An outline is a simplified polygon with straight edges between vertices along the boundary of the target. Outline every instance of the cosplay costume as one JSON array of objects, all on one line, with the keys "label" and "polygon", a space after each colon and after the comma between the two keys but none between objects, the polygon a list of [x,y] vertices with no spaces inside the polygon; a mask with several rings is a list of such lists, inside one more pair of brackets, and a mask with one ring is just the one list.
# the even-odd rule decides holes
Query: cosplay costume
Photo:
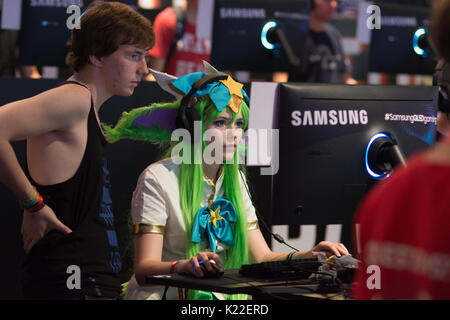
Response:
[{"label": "cosplay costume", "polygon": [[[226,268],[237,268],[248,261],[248,253],[246,235],[249,230],[258,229],[258,223],[255,211],[248,193],[246,183],[242,173],[238,171],[236,163],[230,165],[223,164],[216,183],[203,176],[196,187],[194,182],[188,179],[189,186],[182,182],[181,171],[186,169],[188,173],[202,167],[202,163],[194,165],[177,162],[173,156],[150,165],[142,172],[133,195],[131,211],[136,234],[153,233],[163,235],[162,261],[174,261],[182,259],[190,259],[194,252],[209,251],[217,253]],[[237,115],[245,100],[248,104],[248,97],[239,83],[205,63],[205,68],[210,71],[209,75],[205,73],[197,72],[178,78],[158,72],[152,71],[160,87],[178,97],[188,97],[182,101],[191,101],[190,97],[196,98],[194,105],[198,107],[203,103],[219,114],[228,107]],[[105,126],[107,138],[112,142],[123,138],[143,140],[161,144],[170,140],[170,134],[177,126],[176,122],[178,111],[183,109],[175,103],[168,103],[134,109],[122,116],[115,128]],[[127,286],[126,299],[186,299],[186,293],[176,288],[167,288],[153,285],[139,286],[133,275]],[[183,209],[182,200],[182,187],[191,190],[201,190],[201,200],[199,206],[192,209],[196,213],[192,217],[189,209]],[[188,299],[222,299],[227,297],[221,294],[197,291]],[[221,76],[222,81],[214,79],[192,93],[196,83],[211,76]],[[245,149],[238,146],[234,157]]]},{"label": "cosplay costume", "polygon": [[[162,261],[172,261],[186,259],[186,245],[187,233],[183,219],[182,210],[180,204],[180,195],[178,183],[179,171],[179,166],[170,159],[165,159],[149,166],[140,176],[132,200],[131,214],[134,224],[146,228],[151,228],[153,233],[162,234],[164,238],[162,253]],[[139,286],[134,275],[127,286],[126,299],[161,299],[164,290],[164,286]],[[215,183],[204,177],[204,192],[201,207],[207,207],[210,202],[220,200],[224,191],[222,187],[223,173]],[[254,208],[244,186],[245,181],[241,180],[244,200],[247,215],[248,229],[252,230],[257,227],[257,220]],[[222,261],[226,261],[227,245],[218,240],[216,251]],[[178,288],[170,287],[166,295],[167,299],[179,299]],[[206,249],[209,245],[207,239],[201,239],[201,247]],[[220,294],[215,296],[221,298]]]}]

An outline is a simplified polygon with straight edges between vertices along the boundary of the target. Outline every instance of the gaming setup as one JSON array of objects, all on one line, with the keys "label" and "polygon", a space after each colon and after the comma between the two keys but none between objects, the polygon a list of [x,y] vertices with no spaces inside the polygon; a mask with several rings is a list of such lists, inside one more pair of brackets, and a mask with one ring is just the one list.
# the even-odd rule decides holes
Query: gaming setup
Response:
[{"label": "gaming setup", "polygon": [[[254,92],[259,84],[252,83],[251,92],[249,129],[279,129],[279,168],[277,173],[269,178],[270,209],[268,215],[272,225],[343,224],[351,225],[355,211],[362,198],[378,181],[388,179],[395,167],[405,165],[407,158],[434,143],[438,95],[437,87],[376,86],[362,85],[355,86],[300,83],[287,83],[275,85],[271,96],[252,101]],[[309,1],[262,1],[216,0],[215,4],[211,64],[223,70],[246,70],[258,72],[281,71],[301,67],[306,53]],[[384,73],[433,74],[436,63],[427,36],[429,26],[428,9],[414,6],[400,6],[390,3],[379,2],[384,18],[381,29],[373,30],[370,51],[370,71]],[[359,262],[354,258],[343,258],[332,257],[333,263],[326,259],[308,259],[279,261],[245,265],[236,273],[220,270],[207,273],[208,277],[226,277],[214,289],[231,288],[234,280],[244,282],[251,278],[274,280],[311,279],[311,274],[323,274],[320,269],[331,265],[329,277],[321,277],[317,291],[325,292],[338,284],[350,283]],[[158,279],[149,276],[150,283],[160,283]],[[267,116],[259,124],[255,119],[261,119],[261,113]],[[181,284],[174,276],[172,284]],[[260,223],[264,226],[264,219],[259,217]]]},{"label": "gaming setup", "polygon": [[[264,104],[254,104],[250,99],[250,128],[279,129],[279,169],[276,175],[267,177],[270,199],[260,211],[265,218],[259,217],[260,224],[297,226],[307,224],[352,224],[353,216],[360,201],[373,185],[388,177],[396,166],[405,165],[405,159],[434,143],[437,112],[438,91],[436,87],[418,86],[414,87],[358,85],[354,86],[302,83],[272,84],[273,94]],[[211,64],[221,70],[246,70],[258,72],[286,71],[292,68],[301,68],[306,55],[309,0],[215,0],[212,43]],[[436,62],[427,38],[429,23],[428,10],[422,7],[404,6],[379,2],[383,14],[382,29],[372,31],[369,71],[387,73],[433,74]],[[291,260],[245,265],[239,270],[221,271],[216,266],[214,273],[207,273],[208,279],[215,279],[212,288],[203,282],[177,275],[168,278],[148,277],[147,282],[169,285],[181,285],[198,289],[212,289],[230,293],[254,293],[253,288],[230,290],[230,284],[245,283],[250,278],[280,280],[311,279],[311,275],[323,275],[318,281],[328,288],[350,282],[359,262],[353,258],[319,258],[313,259]],[[35,40],[64,38],[63,44],[68,37],[62,31],[62,22],[54,19],[40,19],[25,9],[25,15],[30,17],[24,25],[22,38],[23,54],[21,58],[22,63],[45,65],[50,61],[63,65],[64,45],[51,53],[45,52],[45,45],[35,45]],[[266,115],[262,125],[253,120],[262,114]],[[34,35],[39,31],[45,33],[44,37]],[[257,88],[252,83],[251,96]],[[267,232],[276,238],[268,227]],[[352,243],[344,243],[351,248]]]}]

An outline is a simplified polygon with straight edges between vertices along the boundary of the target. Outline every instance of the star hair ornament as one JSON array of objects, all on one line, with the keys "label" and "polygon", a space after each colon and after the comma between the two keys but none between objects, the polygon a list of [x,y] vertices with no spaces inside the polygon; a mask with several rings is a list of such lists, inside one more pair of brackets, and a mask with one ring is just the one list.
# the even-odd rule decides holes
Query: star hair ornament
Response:
[{"label": "star hair ornament", "polygon": [[[249,103],[249,99],[243,88],[243,84],[236,81],[230,76],[228,75],[227,79],[211,83],[207,85],[201,90],[196,91],[193,95],[194,98],[203,99],[208,96],[214,104],[219,112],[222,112],[228,105],[234,113],[238,113],[240,110],[240,105],[244,99],[247,104]],[[188,94],[195,83],[203,77],[209,74],[220,74],[225,75],[225,73],[219,71],[205,61],[203,62],[206,72],[196,72],[188,74],[179,78],[174,77],[167,74],[151,70],[153,75],[162,89],[179,98]]]},{"label": "star hair ornament", "polygon": [[[121,139],[143,140],[160,145],[170,140],[171,132],[176,129],[176,118],[179,105],[174,103],[153,103],[152,105],[136,108],[122,114],[117,124],[114,128],[105,124],[103,124],[106,139],[111,143],[115,142]],[[191,101],[190,106],[199,100],[209,98],[220,113],[228,106],[236,115],[240,110],[240,106],[243,100],[249,105],[249,98],[243,89],[243,85],[229,76],[224,80],[221,80],[208,84],[202,89],[195,92]],[[197,72],[188,74],[178,78],[169,74],[150,69],[150,71],[161,88],[172,95],[178,100],[189,93],[195,83],[203,77],[209,74],[220,74],[225,75],[225,73],[220,72],[208,63],[203,61],[206,72]]]}]

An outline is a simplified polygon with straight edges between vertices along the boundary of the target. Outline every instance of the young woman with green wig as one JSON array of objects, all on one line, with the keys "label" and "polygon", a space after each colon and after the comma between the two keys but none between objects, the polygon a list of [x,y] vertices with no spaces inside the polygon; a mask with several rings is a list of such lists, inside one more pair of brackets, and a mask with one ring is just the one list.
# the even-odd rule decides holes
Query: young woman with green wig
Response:
[{"label": "young woman with green wig", "polygon": [[[132,199],[131,213],[135,229],[135,272],[127,286],[126,299],[228,299],[246,299],[243,295],[228,295],[192,290],[187,291],[176,288],[145,284],[145,276],[178,273],[204,278],[206,272],[214,272],[213,264],[222,269],[239,269],[243,264],[295,258],[312,258],[321,251],[337,256],[349,254],[345,246],[324,241],[310,250],[291,254],[271,252],[259,229],[254,207],[247,191],[243,165],[241,164],[245,150],[242,140],[243,130],[247,128],[249,112],[248,98],[241,85],[229,76],[222,80],[214,81],[194,93],[192,108],[199,112],[198,127],[201,132],[201,143],[188,143],[186,148],[179,149],[181,144],[173,142],[166,158],[147,167],[140,176]],[[172,103],[158,104],[136,109],[124,114],[115,128],[105,127],[108,138],[112,142],[122,138],[139,139],[161,144],[169,141],[175,125],[175,120],[180,104],[178,100]],[[152,72],[161,87],[179,97],[187,95],[197,81],[208,74],[199,72],[186,75],[177,79],[166,74]],[[174,156],[174,150],[180,150],[181,157]],[[209,66],[210,73],[219,73]],[[201,161],[194,161],[199,153]]]}]

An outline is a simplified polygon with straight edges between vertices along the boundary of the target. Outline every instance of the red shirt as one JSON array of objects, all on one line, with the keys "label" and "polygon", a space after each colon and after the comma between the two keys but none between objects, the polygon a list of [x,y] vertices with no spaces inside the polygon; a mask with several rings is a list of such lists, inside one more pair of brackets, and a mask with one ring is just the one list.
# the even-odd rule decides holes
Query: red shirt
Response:
[{"label": "red shirt", "polygon": [[[182,38],[178,42],[173,54],[166,63],[164,72],[178,77],[190,73],[200,71],[205,72],[202,61],[210,61],[211,40],[209,39],[196,37],[196,25],[186,20],[186,24],[185,31]],[[154,47],[150,50],[148,54],[154,57],[166,59],[175,36],[176,22],[176,16],[172,8],[165,8],[156,18],[153,26],[156,36],[156,42]]]},{"label": "red shirt", "polygon": [[406,168],[402,168],[387,180],[377,185],[363,201],[356,216],[356,222],[359,226],[359,235],[362,265],[355,279],[354,294],[356,299],[450,299],[450,165],[433,164],[426,162],[422,154],[411,159]]}]

